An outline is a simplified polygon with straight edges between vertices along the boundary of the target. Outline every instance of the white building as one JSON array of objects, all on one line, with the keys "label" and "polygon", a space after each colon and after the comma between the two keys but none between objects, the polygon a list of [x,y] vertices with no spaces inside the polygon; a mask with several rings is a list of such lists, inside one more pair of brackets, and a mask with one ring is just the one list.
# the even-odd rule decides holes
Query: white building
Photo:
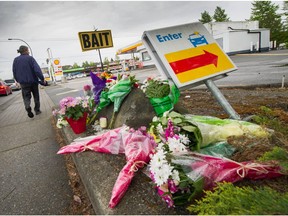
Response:
[{"label": "white building", "polygon": [[[217,22],[204,24],[204,25],[220,46],[224,52],[230,55],[245,53],[258,52],[269,51],[270,47],[270,29],[259,29],[259,21],[239,21],[237,22]],[[126,54],[131,53],[134,57],[134,53],[138,53],[141,61],[142,61],[143,67],[147,67],[155,64],[154,63],[141,40],[122,48],[118,50],[117,54]]]},{"label": "white building", "polygon": [[260,52],[265,51],[269,51],[270,45],[270,29],[259,29],[259,21],[240,21],[238,22],[222,22],[208,23],[204,25],[217,42],[228,55],[231,55],[241,53]]}]

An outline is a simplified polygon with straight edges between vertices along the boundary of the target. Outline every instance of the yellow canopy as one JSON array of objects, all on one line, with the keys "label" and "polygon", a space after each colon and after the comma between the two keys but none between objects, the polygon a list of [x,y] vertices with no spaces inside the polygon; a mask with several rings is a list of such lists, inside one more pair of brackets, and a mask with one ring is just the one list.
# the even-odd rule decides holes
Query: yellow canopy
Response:
[{"label": "yellow canopy", "polygon": [[118,50],[116,54],[118,55],[120,54],[124,54],[135,53],[137,51],[137,47],[138,47],[144,44],[142,42],[141,40],[139,41],[138,41],[134,43],[122,48]]}]

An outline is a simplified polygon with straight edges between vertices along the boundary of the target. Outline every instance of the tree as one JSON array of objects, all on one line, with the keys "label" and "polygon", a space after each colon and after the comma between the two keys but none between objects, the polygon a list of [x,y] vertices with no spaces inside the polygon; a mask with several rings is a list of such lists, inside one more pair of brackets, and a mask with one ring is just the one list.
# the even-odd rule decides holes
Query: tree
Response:
[{"label": "tree", "polygon": [[86,61],[82,63],[82,67],[86,68],[90,66],[88,62],[89,61]]},{"label": "tree", "polygon": [[76,63],[74,63],[72,67],[73,69],[76,68],[80,68],[80,66]]},{"label": "tree", "polygon": [[281,15],[276,13],[279,8],[279,6],[275,4],[270,1],[255,1],[253,2],[252,3],[252,10],[250,18],[250,20],[255,21],[259,21],[259,28],[266,28],[270,29],[270,38],[271,42],[276,40],[278,46],[281,43],[283,43],[285,39],[283,33],[284,35],[283,23],[282,25],[281,19]]},{"label": "tree", "polygon": [[283,9],[284,13],[282,14],[284,18],[284,24],[283,22],[284,31],[284,35],[283,35],[285,39],[284,40],[285,44],[286,42],[286,47],[288,47],[288,1],[284,1],[283,5]]},{"label": "tree", "polygon": [[206,9],[202,14],[201,12],[201,19],[198,20],[203,24],[212,22],[212,18],[209,13],[208,11],[207,13]]},{"label": "tree", "polygon": [[226,13],[225,15],[225,10],[218,6],[217,6],[214,12],[213,18],[215,21],[216,22],[226,22],[230,21],[228,16],[227,15]]}]

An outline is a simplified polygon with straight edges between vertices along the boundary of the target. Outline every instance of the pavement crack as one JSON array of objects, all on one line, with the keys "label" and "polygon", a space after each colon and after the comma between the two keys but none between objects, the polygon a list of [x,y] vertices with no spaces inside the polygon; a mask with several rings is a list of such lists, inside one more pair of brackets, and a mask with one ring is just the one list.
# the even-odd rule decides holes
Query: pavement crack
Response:
[{"label": "pavement crack", "polygon": [[13,193],[13,191],[17,188],[15,187],[1,200],[3,201],[9,196],[11,196],[9,195]]},{"label": "pavement crack", "polygon": [[47,138],[43,138],[45,139],[38,140],[34,142],[28,143],[23,145],[17,146],[13,148],[8,149],[1,151],[0,152],[1,153],[7,152],[20,148],[31,145],[38,143],[42,141],[48,140],[49,138],[48,136]]}]

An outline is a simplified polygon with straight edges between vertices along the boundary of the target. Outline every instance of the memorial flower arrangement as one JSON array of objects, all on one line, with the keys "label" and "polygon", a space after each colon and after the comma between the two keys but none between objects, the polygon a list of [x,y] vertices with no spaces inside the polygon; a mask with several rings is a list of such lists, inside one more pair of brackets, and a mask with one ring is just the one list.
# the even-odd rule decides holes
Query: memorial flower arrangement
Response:
[{"label": "memorial flower arrangement", "polygon": [[159,77],[148,77],[147,79],[143,81],[143,85],[140,87],[141,89],[149,99],[152,106],[153,106],[157,116],[162,116],[164,112],[172,110],[174,106],[178,101],[180,94],[180,93],[177,87],[173,84],[170,85],[169,81],[161,78]]},{"label": "memorial flower arrangement", "polygon": [[120,74],[116,77],[107,73],[101,73],[100,77],[91,74],[91,76],[94,86],[93,90],[95,98],[94,97],[96,106],[93,111],[92,116],[88,123],[89,124],[93,124],[95,120],[98,113],[105,107],[113,103],[114,105],[114,110],[112,118],[110,122],[109,128],[111,128],[114,120],[114,114],[118,112],[122,102],[127,95],[129,94],[133,87],[138,87],[137,81],[134,76],[129,75],[131,74]]},{"label": "memorial flower arrangement", "polygon": [[[209,190],[216,186],[217,182],[234,182],[239,181],[245,178],[256,180],[257,179],[278,177],[282,175],[281,167],[274,163],[257,163],[253,161],[241,162],[232,161],[226,157],[224,149],[216,154],[212,151],[204,151],[211,147],[211,143],[206,140],[212,141],[214,145],[230,136],[240,136],[245,133],[249,136],[264,137],[269,135],[263,128],[255,124],[234,120],[222,120],[217,118],[196,116],[192,117],[173,112],[165,112],[162,118],[156,117],[154,118],[149,131],[154,137],[158,145],[151,157],[149,165],[150,177],[155,184],[156,190],[169,207],[184,205],[190,202],[205,190]],[[213,131],[212,135],[207,134],[205,130],[205,125]],[[200,122],[202,131],[197,126]],[[238,132],[242,129],[242,133]]]},{"label": "memorial flower arrangement", "polygon": [[67,120],[67,118],[72,118],[73,120],[77,120],[82,117],[83,117],[84,113],[88,113],[90,110],[88,101],[89,97],[75,97],[77,98],[71,97],[64,97],[59,103],[59,109],[54,109],[53,111],[53,115],[58,117],[57,118],[57,126],[58,128],[62,128],[62,126],[66,126],[68,125]]}]

